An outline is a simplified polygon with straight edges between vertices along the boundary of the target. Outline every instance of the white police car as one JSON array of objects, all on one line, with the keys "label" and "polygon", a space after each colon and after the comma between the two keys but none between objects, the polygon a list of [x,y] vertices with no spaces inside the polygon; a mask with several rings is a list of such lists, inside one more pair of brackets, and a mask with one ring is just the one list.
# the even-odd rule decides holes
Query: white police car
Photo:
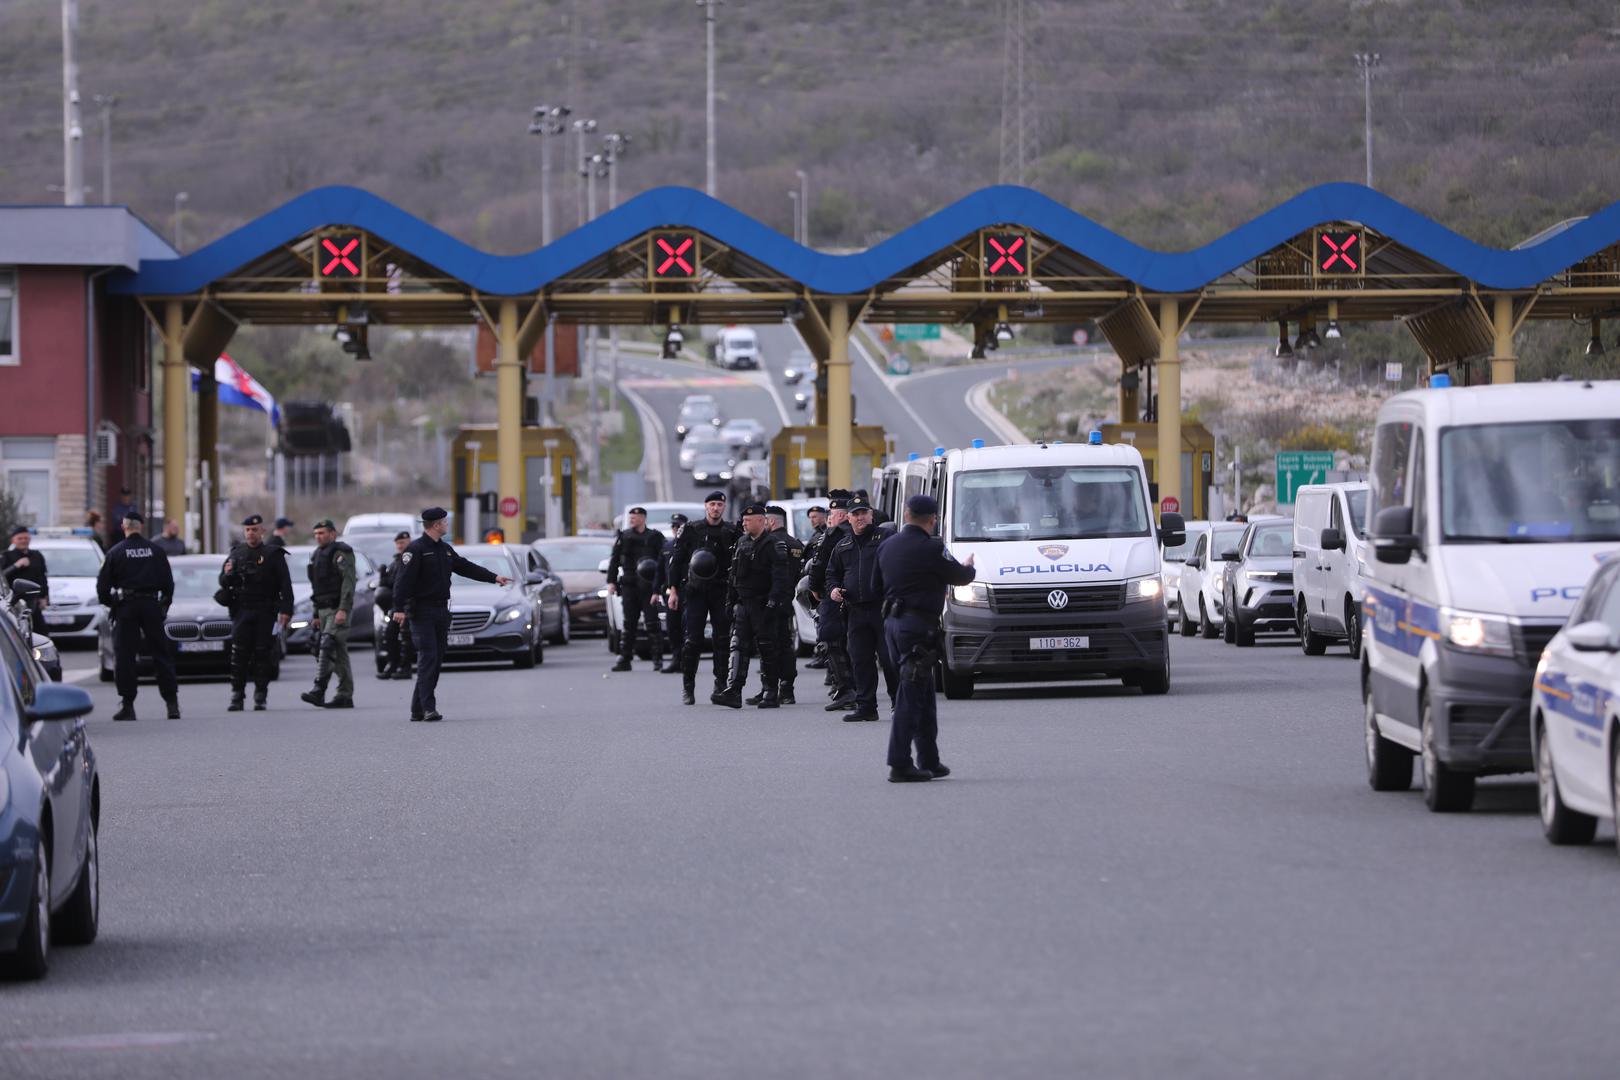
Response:
[{"label": "white police car", "polygon": [[1413,754],[1421,756],[1427,806],[1434,811],[1467,810],[1472,804],[1477,776],[1533,769],[1530,718],[1534,668],[1580,599],[1594,565],[1620,551],[1620,382],[1569,382],[1453,388],[1439,375],[1428,389],[1395,395],[1382,406],[1377,420],[1370,482],[1373,553],[1364,575],[1366,634],[1361,672],[1368,780],[1375,790],[1403,790],[1411,784]]},{"label": "white police car", "polygon": [[1593,838],[1598,820],[1614,821],[1620,801],[1620,640],[1620,558],[1612,558],[1598,567],[1567,625],[1548,644],[1537,667],[1532,703],[1531,733],[1535,756],[1541,821],[1546,838],[1553,844],[1585,843]]}]

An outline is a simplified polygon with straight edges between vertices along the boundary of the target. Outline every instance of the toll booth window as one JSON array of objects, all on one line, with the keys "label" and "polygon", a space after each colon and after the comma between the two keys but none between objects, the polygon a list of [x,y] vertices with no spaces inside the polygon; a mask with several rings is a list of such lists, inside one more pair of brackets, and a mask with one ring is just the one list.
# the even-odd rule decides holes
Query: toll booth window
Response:
[{"label": "toll booth window", "polygon": [[1610,542],[1620,540],[1620,418],[1458,426],[1442,432],[1440,445],[1442,540],[1461,543]]},{"label": "toll booth window", "polygon": [[953,540],[960,541],[987,541],[1139,536],[1148,535],[1150,525],[1138,473],[1130,469],[1106,467],[1040,467],[969,471],[958,474],[952,495]]}]

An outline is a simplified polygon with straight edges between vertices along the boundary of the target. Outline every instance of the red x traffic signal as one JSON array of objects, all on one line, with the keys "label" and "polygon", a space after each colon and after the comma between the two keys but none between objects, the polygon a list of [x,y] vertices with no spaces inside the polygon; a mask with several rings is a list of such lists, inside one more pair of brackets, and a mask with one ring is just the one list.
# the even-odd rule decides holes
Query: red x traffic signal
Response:
[{"label": "red x traffic signal", "polygon": [[1328,276],[1357,275],[1363,272],[1364,255],[1362,233],[1355,229],[1340,230],[1322,230],[1317,233],[1315,259],[1316,270],[1319,275]]},{"label": "red x traffic signal", "polygon": [[362,240],[360,234],[333,234],[321,237],[315,252],[315,263],[321,279],[348,278],[357,278],[361,276],[361,266],[363,261]]},{"label": "red x traffic signal", "polygon": [[983,256],[986,275],[991,278],[1018,278],[1027,277],[1029,264],[1027,237],[1022,233],[999,232],[985,232]]},{"label": "red x traffic signal", "polygon": [[658,280],[679,280],[688,281],[697,279],[700,264],[698,238],[694,233],[651,233],[648,256],[649,277]]}]

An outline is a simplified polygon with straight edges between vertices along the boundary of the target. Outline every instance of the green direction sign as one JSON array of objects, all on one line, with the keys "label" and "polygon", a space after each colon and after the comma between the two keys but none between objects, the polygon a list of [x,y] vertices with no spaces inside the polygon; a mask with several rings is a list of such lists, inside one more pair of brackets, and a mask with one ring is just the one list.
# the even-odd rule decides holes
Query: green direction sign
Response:
[{"label": "green direction sign", "polygon": [[1334,467],[1334,451],[1283,451],[1276,454],[1276,497],[1279,504],[1294,504],[1294,492],[1302,485],[1325,482],[1328,474]]},{"label": "green direction sign", "polygon": [[937,324],[897,324],[894,328],[895,341],[904,341],[937,340],[941,338],[941,326]]}]

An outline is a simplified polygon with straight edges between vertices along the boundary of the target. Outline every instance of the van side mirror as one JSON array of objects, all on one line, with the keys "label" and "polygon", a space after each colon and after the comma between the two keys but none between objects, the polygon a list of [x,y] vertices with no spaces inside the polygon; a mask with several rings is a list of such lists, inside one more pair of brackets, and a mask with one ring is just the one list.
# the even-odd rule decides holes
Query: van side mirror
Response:
[{"label": "van side mirror", "polygon": [[1161,514],[1160,527],[1160,540],[1161,546],[1170,547],[1178,547],[1186,543],[1185,520],[1181,514],[1173,512],[1165,512]]},{"label": "van side mirror", "polygon": [[1620,651],[1620,643],[1616,643],[1615,636],[1607,625],[1600,621],[1593,620],[1568,628],[1565,632],[1565,637],[1573,650],[1580,652],[1613,652]]},{"label": "van side mirror", "polygon": [[1242,562],[1242,556],[1238,550],[1226,551],[1220,555],[1220,560],[1224,562]]},{"label": "van side mirror", "polygon": [[1320,548],[1324,551],[1343,551],[1345,547],[1345,538],[1340,529],[1330,527],[1322,529],[1319,540]]},{"label": "van side mirror", "polygon": [[11,583],[13,592],[19,597],[25,600],[31,600],[40,594],[40,589],[36,582],[26,578],[19,577]]},{"label": "van side mirror", "polygon": [[1380,510],[1374,520],[1372,541],[1376,560],[1385,564],[1403,565],[1409,562],[1413,552],[1420,548],[1420,538],[1413,533],[1413,509],[1407,506],[1392,506]]}]

